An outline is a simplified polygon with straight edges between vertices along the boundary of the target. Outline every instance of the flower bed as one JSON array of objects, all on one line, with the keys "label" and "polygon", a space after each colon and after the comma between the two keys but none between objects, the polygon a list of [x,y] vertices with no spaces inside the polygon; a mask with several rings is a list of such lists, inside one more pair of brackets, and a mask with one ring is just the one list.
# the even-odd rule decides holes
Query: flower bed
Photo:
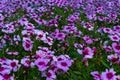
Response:
[{"label": "flower bed", "polygon": [[0,3],[0,61],[0,80],[89,80],[87,79],[94,80],[120,80],[120,75],[119,77],[120,72],[119,68],[120,64],[120,19],[120,1],[118,0],[78,0],[1,0]]}]

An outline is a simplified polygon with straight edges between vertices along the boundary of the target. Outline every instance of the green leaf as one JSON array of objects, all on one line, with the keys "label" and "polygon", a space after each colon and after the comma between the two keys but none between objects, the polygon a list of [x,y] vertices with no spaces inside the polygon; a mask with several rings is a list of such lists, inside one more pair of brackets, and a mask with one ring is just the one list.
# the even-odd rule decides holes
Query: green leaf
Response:
[{"label": "green leaf", "polygon": [[71,76],[73,79],[74,80],[78,80],[76,75],[75,74],[71,74]]},{"label": "green leaf", "polygon": [[110,68],[102,59],[101,62],[106,68],[110,69]]}]

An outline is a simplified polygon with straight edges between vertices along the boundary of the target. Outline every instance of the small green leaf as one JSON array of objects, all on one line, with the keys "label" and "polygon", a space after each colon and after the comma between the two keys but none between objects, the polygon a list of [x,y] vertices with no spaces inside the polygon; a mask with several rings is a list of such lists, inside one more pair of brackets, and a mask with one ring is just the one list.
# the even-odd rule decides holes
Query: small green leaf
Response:
[{"label": "small green leaf", "polygon": [[109,69],[111,68],[102,60],[101,61],[101,62],[103,65]]}]

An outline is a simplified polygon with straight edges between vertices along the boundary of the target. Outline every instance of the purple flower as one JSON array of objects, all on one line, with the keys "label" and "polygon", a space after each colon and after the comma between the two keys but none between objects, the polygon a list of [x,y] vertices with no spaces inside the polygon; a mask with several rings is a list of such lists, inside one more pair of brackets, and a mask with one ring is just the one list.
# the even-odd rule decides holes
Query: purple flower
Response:
[{"label": "purple flower", "polygon": [[77,27],[73,24],[69,24],[65,26],[64,27],[63,31],[70,34],[76,32],[77,32]]},{"label": "purple flower", "polygon": [[8,68],[0,67],[0,74],[4,75],[5,74],[10,74],[10,69]]},{"label": "purple flower", "polygon": [[118,63],[119,59],[118,54],[110,54],[112,55],[108,55],[107,58],[107,59],[113,63]]},{"label": "purple flower", "polygon": [[113,29],[119,32],[120,32],[120,26],[114,26]]},{"label": "purple flower", "polygon": [[86,42],[88,44],[92,44],[93,42],[93,40],[88,36],[84,36],[83,38]]},{"label": "purple flower", "polygon": [[4,18],[4,17],[1,13],[0,16],[0,23]]},{"label": "purple flower", "polygon": [[77,20],[79,19],[79,13],[75,13],[69,16],[68,15],[68,20],[71,24],[72,23]]},{"label": "purple flower", "polygon": [[97,72],[99,71],[93,71],[95,72],[91,72],[91,74],[94,78],[94,80],[101,80],[101,75]]},{"label": "purple flower", "polygon": [[60,40],[64,40],[66,35],[63,33],[58,33],[56,36],[57,39]]},{"label": "purple flower", "polygon": [[22,43],[24,50],[29,51],[31,51],[33,47],[33,43],[30,38],[23,38],[23,45]]},{"label": "purple flower", "polygon": [[61,60],[57,62],[57,67],[65,72],[66,72],[70,69],[69,68],[72,64],[73,63],[69,60]]},{"label": "purple flower", "polygon": [[45,40],[46,38],[46,33],[40,30],[35,30],[36,35],[37,35],[36,39],[39,40]]},{"label": "purple flower", "polygon": [[54,44],[53,43],[53,39],[50,37],[48,37],[42,42],[47,43],[50,45]]},{"label": "purple flower", "polygon": [[112,33],[112,32],[111,28],[103,28],[103,31],[106,33]]},{"label": "purple flower", "polygon": [[83,27],[89,30],[90,31],[94,29],[94,27],[90,22],[89,24],[88,22],[84,24]]},{"label": "purple flower", "polygon": [[34,63],[32,62],[31,61],[29,58],[25,58],[21,59],[21,64],[22,64],[26,67],[34,67]]},{"label": "purple flower", "polygon": [[49,59],[43,59],[37,58],[39,59],[35,60],[35,65],[38,67],[39,71],[45,71],[48,67],[48,65]]},{"label": "purple flower", "polygon": [[120,44],[114,43],[112,43],[112,47],[115,52],[120,53]]},{"label": "purple flower", "polygon": [[108,70],[107,68],[105,72],[102,72],[101,76],[102,80],[117,80],[117,76],[115,74],[116,72],[112,69]]},{"label": "purple flower", "polygon": [[56,75],[54,71],[50,70],[46,73],[46,78],[47,76],[46,80],[52,80],[56,79]]},{"label": "purple flower", "polygon": [[14,77],[9,75],[10,74],[3,74],[5,75],[0,75],[0,79],[3,80],[14,80]]},{"label": "purple flower", "polygon": [[77,51],[80,55],[81,54],[85,56],[83,57],[87,59],[88,58],[93,58],[93,56],[94,54],[92,49],[88,47],[84,48],[84,50],[77,49]]},{"label": "purple flower", "polygon": [[106,46],[105,44],[104,48],[106,51],[107,52],[112,52],[112,47],[110,46]]},{"label": "purple flower", "polygon": [[[13,70],[14,72],[16,72],[20,66],[18,63],[20,62],[18,60],[15,60],[15,59],[14,60],[8,60],[7,64],[9,69],[10,68],[10,70]],[[7,66],[6,67],[7,67]]]},{"label": "purple flower", "polygon": [[110,35],[109,38],[113,41],[118,41],[116,42],[120,41],[120,37],[117,35]]}]

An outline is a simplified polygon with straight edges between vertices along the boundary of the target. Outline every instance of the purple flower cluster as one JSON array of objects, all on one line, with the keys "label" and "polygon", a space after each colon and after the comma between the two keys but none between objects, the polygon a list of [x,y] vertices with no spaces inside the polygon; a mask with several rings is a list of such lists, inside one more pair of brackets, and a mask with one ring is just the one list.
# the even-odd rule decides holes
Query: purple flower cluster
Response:
[{"label": "purple flower cluster", "polygon": [[[92,59],[96,57],[96,55],[103,56],[102,54],[108,55],[106,58],[109,63],[110,61],[110,66],[116,64],[120,65],[120,26],[119,22],[120,10],[120,0],[0,0],[0,55],[0,80],[16,80],[17,76],[15,75],[19,70],[24,69],[22,72],[27,69],[33,69],[37,68],[37,69],[42,75],[47,80],[53,80],[57,79],[57,75],[67,73],[74,62],[74,59],[70,54],[73,52],[77,53],[80,56],[82,56],[82,62],[85,63],[85,66],[89,67],[89,59],[93,60]],[[92,72],[91,73],[95,80],[120,80],[120,76],[113,70],[115,69],[109,69],[111,70],[106,69],[106,71],[99,74],[98,71]]]},{"label": "purple flower cluster", "polygon": [[94,78],[94,80],[119,80],[120,79],[119,75],[116,75],[116,72],[112,69],[108,70],[107,68],[106,71],[101,73],[100,75],[98,72],[98,71],[91,72],[91,74]]}]

